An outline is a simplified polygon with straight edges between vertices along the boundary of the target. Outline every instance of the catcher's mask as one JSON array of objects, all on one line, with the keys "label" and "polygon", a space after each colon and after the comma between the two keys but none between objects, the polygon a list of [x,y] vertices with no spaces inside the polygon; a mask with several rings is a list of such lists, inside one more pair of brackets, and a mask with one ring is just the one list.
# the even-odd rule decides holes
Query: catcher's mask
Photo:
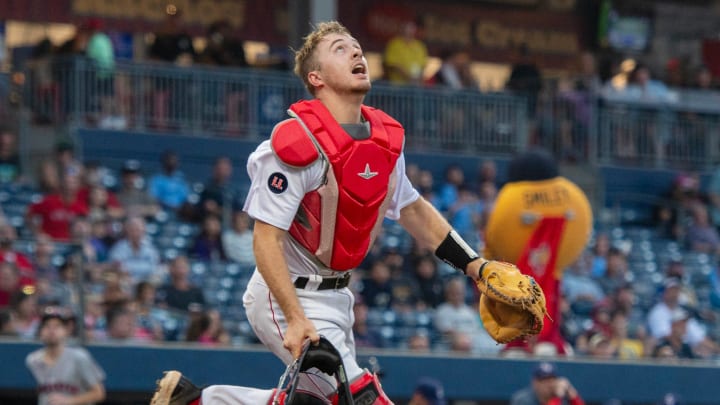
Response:
[{"label": "catcher's mask", "polygon": [[299,398],[295,399],[295,393],[300,373],[304,372],[312,368],[316,368],[322,372],[329,375],[334,376],[337,382],[338,405],[354,405],[341,355],[328,339],[321,335],[318,344],[312,344],[307,341],[299,358],[289,365],[281,377],[272,404],[277,404],[282,391],[286,392],[286,404],[291,405],[295,405]]}]

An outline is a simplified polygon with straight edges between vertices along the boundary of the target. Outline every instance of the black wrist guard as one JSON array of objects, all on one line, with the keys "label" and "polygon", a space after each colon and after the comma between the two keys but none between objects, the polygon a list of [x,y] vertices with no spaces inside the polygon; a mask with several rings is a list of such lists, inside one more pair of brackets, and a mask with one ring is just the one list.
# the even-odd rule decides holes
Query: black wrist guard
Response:
[{"label": "black wrist guard", "polygon": [[455,230],[451,230],[446,237],[438,247],[435,252],[436,256],[453,267],[465,273],[467,265],[474,260],[479,259],[479,255],[465,242]]}]

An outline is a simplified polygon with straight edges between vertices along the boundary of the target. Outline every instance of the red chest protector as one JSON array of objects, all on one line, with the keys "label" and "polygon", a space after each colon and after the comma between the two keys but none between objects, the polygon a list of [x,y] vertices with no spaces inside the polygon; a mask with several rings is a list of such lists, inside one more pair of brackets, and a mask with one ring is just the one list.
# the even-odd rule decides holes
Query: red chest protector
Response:
[{"label": "red chest protector", "polygon": [[289,231],[290,235],[302,246],[317,257],[325,266],[338,271],[350,270],[358,266],[366,255],[379,230],[397,183],[396,162],[402,150],[404,139],[404,130],[400,124],[382,111],[365,106],[361,107],[362,116],[370,123],[371,137],[361,140],[355,140],[346,133],[319,100],[295,102],[289,109],[296,119],[279,124],[273,133],[271,143],[275,153],[285,164],[302,167],[307,166],[322,155],[328,164],[324,184],[305,195]]}]

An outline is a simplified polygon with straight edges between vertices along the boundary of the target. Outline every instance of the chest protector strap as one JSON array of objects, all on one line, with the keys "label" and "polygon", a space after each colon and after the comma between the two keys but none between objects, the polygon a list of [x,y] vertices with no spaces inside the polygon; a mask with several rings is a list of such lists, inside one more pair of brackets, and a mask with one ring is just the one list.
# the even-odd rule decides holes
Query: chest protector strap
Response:
[{"label": "chest protector strap", "polygon": [[362,116],[370,123],[370,137],[362,140],[353,139],[337,122],[321,102],[314,100],[295,103],[289,109],[299,125],[280,125],[272,135],[273,150],[283,162],[296,166],[306,165],[314,161],[320,154],[327,163],[324,183],[317,189],[306,194],[300,206],[289,231],[290,235],[302,246],[318,258],[321,263],[333,270],[340,271],[353,269],[360,264],[374,241],[397,184],[396,162],[402,150],[404,139],[404,130],[400,124],[382,111],[365,106],[361,107]]}]

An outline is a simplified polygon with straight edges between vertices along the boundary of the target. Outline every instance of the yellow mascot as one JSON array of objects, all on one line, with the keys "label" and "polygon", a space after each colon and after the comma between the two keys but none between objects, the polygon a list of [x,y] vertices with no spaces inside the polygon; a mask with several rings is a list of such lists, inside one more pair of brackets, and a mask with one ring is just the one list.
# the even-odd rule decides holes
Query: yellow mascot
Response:
[{"label": "yellow mascot", "polygon": [[[558,354],[566,354],[565,342],[560,332],[560,282],[564,269],[578,258],[588,242],[592,226],[592,211],[587,197],[579,187],[566,178],[559,176],[557,165],[549,153],[540,149],[528,151],[517,156],[509,163],[508,182],[499,190],[494,209],[489,218],[485,232],[486,248],[485,257],[515,263],[523,273],[533,276],[541,286],[546,296],[548,313],[553,320],[546,323],[537,338],[537,343],[544,342],[554,345]],[[518,347],[530,350],[528,342],[516,341],[508,344],[507,348]]]}]

